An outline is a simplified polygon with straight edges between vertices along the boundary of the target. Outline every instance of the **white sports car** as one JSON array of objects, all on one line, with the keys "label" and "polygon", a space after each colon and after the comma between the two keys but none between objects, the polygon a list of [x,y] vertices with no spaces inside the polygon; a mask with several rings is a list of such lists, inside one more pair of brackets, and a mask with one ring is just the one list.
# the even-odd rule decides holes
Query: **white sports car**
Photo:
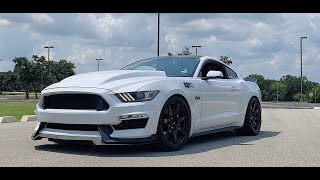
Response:
[{"label": "white sports car", "polygon": [[36,114],[39,122],[31,139],[36,140],[44,138],[57,142],[81,141],[92,142],[96,145],[114,144],[157,143],[159,147],[167,151],[178,150],[184,146],[189,138],[198,135],[227,130],[235,130],[245,135],[258,135],[261,125],[261,91],[256,83],[239,77],[229,66],[211,57],[203,56],[167,56],[141,60],[128,65],[120,70],[105,71],[81,74],[69,77],[44,89],[36,106]]}]

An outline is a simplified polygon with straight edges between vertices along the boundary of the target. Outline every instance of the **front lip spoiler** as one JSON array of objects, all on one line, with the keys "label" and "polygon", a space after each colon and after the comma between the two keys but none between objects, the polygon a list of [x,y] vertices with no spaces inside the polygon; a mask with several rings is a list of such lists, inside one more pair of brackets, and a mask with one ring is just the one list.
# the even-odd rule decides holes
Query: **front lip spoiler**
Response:
[{"label": "front lip spoiler", "polygon": [[45,128],[45,127],[47,123],[41,122],[37,131],[36,132],[32,134],[31,139],[34,140],[39,140],[43,138],[39,137],[40,131]]},{"label": "front lip spoiler", "polygon": [[[108,125],[96,125],[98,126],[98,130],[101,136],[102,140],[104,144],[145,144],[154,143],[157,139],[157,135],[155,134],[145,138],[114,138],[110,136],[113,132],[114,130]],[[31,137],[32,140],[39,140],[43,138],[43,137],[38,136],[40,135],[40,131],[44,129],[45,128],[47,123],[43,122],[41,122],[39,127],[38,129]]]}]

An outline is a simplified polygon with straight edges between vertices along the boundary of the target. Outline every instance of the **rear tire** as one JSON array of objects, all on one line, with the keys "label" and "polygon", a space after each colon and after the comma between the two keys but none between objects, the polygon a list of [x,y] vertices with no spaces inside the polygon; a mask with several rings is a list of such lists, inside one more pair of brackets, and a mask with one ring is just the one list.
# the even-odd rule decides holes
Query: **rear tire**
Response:
[{"label": "rear tire", "polygon": [[182,98],[175,96],[168,98],[161,111],[157,131],[157,143],[160,148],[165,151],[176,151],[180,149],[185,145],[189,138],[191,126],[191,114],[187,104]]},{"label": "rear tire", "polygon": [[262,123],[261,116],[261,107],[260,103],[258,99],[254,97],[252,97],[249,102],[247,107],[244,124],[242,128],[238,129],[236,129],[236,132],[241,135],[255,136],[255,135],[259,134],[261,126],[261,121]]}]

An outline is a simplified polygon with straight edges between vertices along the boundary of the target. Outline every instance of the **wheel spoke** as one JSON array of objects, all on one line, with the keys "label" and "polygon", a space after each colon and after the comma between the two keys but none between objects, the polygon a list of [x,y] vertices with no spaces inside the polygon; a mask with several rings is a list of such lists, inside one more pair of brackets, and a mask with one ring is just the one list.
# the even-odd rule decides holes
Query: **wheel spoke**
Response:
[{"label": "wheel spoke", "polygon": [[169,116],[172,116],[172,109],[170,105],[168,106],[169,112]]},{"label": "wheel spoke", "polygon": [[252,124],[254,128],[255,128],[257,124],[256,124],[255,120],[251,122],[253,123]]},{"label": "wheel spoke", "polygon": [[169,115],[169,112],[168,107],[166,107],[163,114],[165,115]]},{"label": "wheel spoke", "polygon": [[169,136],[169,132],[163,131],[163,133],[166,138],[167,140]]},{"label": "wheel spoke", "polygon": [[179,123],[185,120],[185,117],[179,117],[178,119],[178,123]]},{"label": "wheel spoke", "polygon": [[178,103],[174,113],[173,114],[173,115],[177,115],[180,109],[180,104]]},{"label": "wheel spoke", "polygon": [[173,136],[174,144],[176,144],[178,140],[177,133],[174,133],[173,131]]},{"label": "wheel spoke", "polygon": [[163,122],[167,124],[168,123],[168,119],[163,119]]},{"label": "wheel spoke", "polygon": [[183,133],[183,130],[181,126],[177,126],[177,131]]},{"label": "wheel spoke", "polygon": [[256,116],[259,112],[259,108],[258,108],[254,111],[254,112]]}]

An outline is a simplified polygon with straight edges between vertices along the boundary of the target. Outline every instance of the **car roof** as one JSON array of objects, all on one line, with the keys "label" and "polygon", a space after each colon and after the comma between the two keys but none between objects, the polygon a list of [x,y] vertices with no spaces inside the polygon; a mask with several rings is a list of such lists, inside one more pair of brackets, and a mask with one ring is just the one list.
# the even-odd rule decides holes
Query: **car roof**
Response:
[{"label": "car roof", "polygon": [[132,63],[136,63],[142,61],[156,59],[163,59],[171,57],[175,57],[180,58],[185,57],[197,59],[200,61],[209,59],[212,60],[213,60],[226,66],[230,68],[228,65],[221,61],[213,57],[209,56],[193,55],[174,55],[170,56],[164,56],[154,57],[143,59],[141,59],[137,61],[136,61]]},{"label": "car roof", "polygon": [[142,60],[158,59],[173,57],[178,57],[179,58],[183,57],[196,58],[200,59],[200,58],[204,56],[194,55],[173,55],[171,56],[164,56],[154,57],[143,59]]}]

